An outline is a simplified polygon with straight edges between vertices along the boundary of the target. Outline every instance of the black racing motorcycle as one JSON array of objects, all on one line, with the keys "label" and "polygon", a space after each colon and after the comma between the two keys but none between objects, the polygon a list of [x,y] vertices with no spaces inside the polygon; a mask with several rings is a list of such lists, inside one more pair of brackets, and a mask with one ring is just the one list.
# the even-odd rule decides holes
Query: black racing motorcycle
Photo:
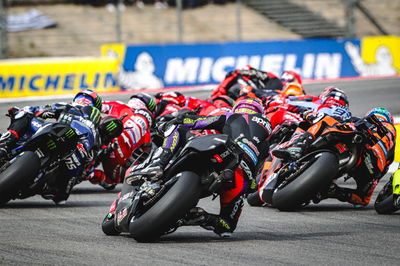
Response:
[{"label": "black racing motorcycle", "polygon": [[65,160],[73,154],[77,147],[78,140],[83,136],[78,134],[69,124],[54,122],[49,122],[43,124],[33,135],[22,144],[12,151],[9,158],[2,158],[0,165],[0,204],[4,204],[13,199],[24,199],[38,194],[43,196],[44,198],[48,198],[47,191],[51,190],[52,186],[57,183],[57,180],[62,173],[62,167],[65,167]]},{"label": "black racing motorcycle", "polygon": [[351,177],[347,173],[356,166],[365,142],[376,143],[377,139],[368,134],[364,134],[362,129],[365,129],[372,125],[376,126],[382,136],[388,131],[372,116],[364,120],[360,120],[356,125],[359,130],[349,133],[340,128],[331,128],[330,132],[318,137],[312,144],[308,153],[297,160],[284,160],[273,156],[272,161],[266,161],[259,180],[258,187],[258,191],[249,195],[247,199],[248,203],[252,206],[261,206],[265,204],[283,211],[290,211],[295,210],[307,204],[312,200],[318,199],[318,195],[323,195],[329,188],[333,180],[343,177],[346,180]]},{"label": "black racing motorcycle", "polygon": [[[210,196],[215,193],[228,182],[233,182],[233,172],[238,167],[242,154],[242,149],[225,134],[217,134],[194,137],[188,140],[187,144],[177,153],[166,168],[162,177],[152,181],[145,175],[137,175],[133,173],[127,176],[125,182],[133,184],[130,191],[122,191],[122,196],[114,202],[108,214],[102,222],[102,231],[108,235],[118,235],[124,232],[129,232],[132,237],[140,242],[154,241],[164,234],[172,233],[179,227],[184,225],[184,218],[190,209],[196,206],[200,198]],[[152,161],[153,153],[136,169],[144,167]]]}]

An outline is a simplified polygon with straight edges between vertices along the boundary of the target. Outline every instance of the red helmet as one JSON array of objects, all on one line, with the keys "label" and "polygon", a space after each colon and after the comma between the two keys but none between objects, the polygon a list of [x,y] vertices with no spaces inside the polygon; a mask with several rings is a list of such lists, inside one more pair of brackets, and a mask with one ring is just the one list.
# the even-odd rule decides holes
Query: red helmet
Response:
[{"label": "red helmet", "polygon": [[302,81],[301,77],[297,72],[293,71],[290,71],[286,70],[288,71],[283,71],[283,72],[280,79],[284,87],[287,83],[296,83],[300,85],[302,85]]},{"label": "red helmet", "polygon": [[211,99],[211,101],[210,102],[218,108],[225,107],[232,107],[235,103],[233,99],[226,95],[221,95]]},{"label": "red helmet", "polygon": [[238,100],[234,106],[233,105],[232,111],[233,113],[248,114],[253,114],[258,113],[263,114],[264,112],[264,108],[262,103],[260,99],[256,98],[243,98],[245,99]]},{"label": "red helmet", "polygon": [[186,98],[182,93],[173,91],[169,91],[171,92],[163,92],[156,94],[155,98],[156,97],[159,101],[165,101],[171,104],[174,104],[182,107],[183,106],[184,106],[186,102]]},{"label": "red helmet", "polygon": [[349,103],[348,98],[344,91],[336,87],[330,86],[332,87],[326,87],[320,95],[319,97],[321,100],[322,104],[329,104],[339,106],[344,106],[348,107]]}]

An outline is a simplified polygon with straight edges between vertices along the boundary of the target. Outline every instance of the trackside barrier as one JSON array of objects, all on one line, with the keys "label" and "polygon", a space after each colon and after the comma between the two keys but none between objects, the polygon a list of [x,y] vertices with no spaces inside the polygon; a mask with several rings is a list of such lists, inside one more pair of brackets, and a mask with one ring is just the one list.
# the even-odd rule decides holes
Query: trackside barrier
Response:
[{"label": "trackside barrier", "polygon": [[400,124],[395,124],[396,132],[396,140],[395,153],[395,157],[394,161],[399,162],[400,162]]},{"label": "trackside barrier", "polygon": [[76,58],[36,58],[30,59],[0,60],[0,97],[3,98],[33,96],[73,94],[83,89],[92,89],[101,92],[108,92],[119,91],[120,89],[117,83],[117,76],[119,64],[116,59],[109,57],[78,57]]},{"label": "trackside barrier", "polygon": [[240,42],[186,44],[152,45],[138,45],[108,44],[101,47],[102,55],[114,56],[121,62],[120,83],[123,89],[149,89],[165,87],[194,86],[209,84],[218,84],[223,80],[227,72],[236,68],[241,68],[248,64],[256,68],[279,75],[285,70],[293,70],[299,73],[303,79],[333,79],[351,77],[390,76],[400,74],[400,36],[375,36],[358,39],[311,39],[279,41]]}]

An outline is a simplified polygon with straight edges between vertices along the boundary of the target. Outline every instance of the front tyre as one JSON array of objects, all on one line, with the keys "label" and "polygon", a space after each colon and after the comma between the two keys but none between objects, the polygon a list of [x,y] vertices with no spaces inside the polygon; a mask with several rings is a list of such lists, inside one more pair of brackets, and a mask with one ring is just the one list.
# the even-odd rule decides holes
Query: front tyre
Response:
[{"label": "front tyre", "polygon": [[379,214],[389,214],[393,213],[399,209],[394,204],[394,198],[392,184],[392,179],[390,179],[384,186],[380,192],[379,193],[374,204],[375,211]]},{"label": "front tyre", "polygon": [[325,187],[327,187],[337,174],[339,165],[338,159],[336,155],[330,152],[323,152],[315,155],[315,161],[310,165],[293,180],[285,186],[277,188],[274,192],[272,197],[273,207],[275,207],[282,211],[291,211],[296,209],[309,200],[320,190]]},{"label": "front tyre", "polygon": [[250,193],[247,197],[247,201],[250,206],[257,207],[262,206],[264,203],[260,198],[257,190],[256,192]]},{"label": "front tyre", "polygon": [[138,218],[133,217],[129,225],[129,232],[134,239],[140,242],[147,242],[152,241],[158,238],[171,228],[175,223],[187,213],[190,209],[196,205],[201,195],[200,177],[196,173],[187,171],[179,174],[181,175],[174,185],[169,190],[164,196],[147,211]]},{"label": "front tyre", "polygon": [[35,153],[30,151],[27,151],[22,153],[10,161],[10,165],[2,172],[0,174],[0,204],[5,204],[10,200],[16,197],[19,190],[31,180],[33,180],[37,175],[39,171],[40,167],[40,159]]},{"label": "front tyre", "polygon": [[115,225],[115,221],[114,217],[110,217],[106,216],[103,221],[102,224],[102,230],[104,234],[111,236],[116,236],[120,234],[121,232],[117,230]]}]

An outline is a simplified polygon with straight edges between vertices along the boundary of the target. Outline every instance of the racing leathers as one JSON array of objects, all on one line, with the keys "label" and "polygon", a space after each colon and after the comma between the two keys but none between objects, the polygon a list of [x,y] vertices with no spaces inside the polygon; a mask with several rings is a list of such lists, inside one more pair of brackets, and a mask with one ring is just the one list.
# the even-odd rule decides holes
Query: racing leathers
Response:
[{"label": "racing leathers", "polygon": [[396,132],[392,124],[375,120],[371,121],[368,117],[364,118],[352,118],[351,122],[343,123],[328,115],[325,115],[317,117],[313,117],[314,121],[313,125],[303,134],[294,138],[287,148],[272,151],[273,155],[282,158],[286,158],[290,157],[294,159],[298,158],[309,148],[311,144],[318,136],[326,134],[330,132],[332,128],[339,129],[343,139],[354,137],[354,132],[362,132],[364,136],[363,148],[356,165],[347,174],[355,179],[357,185],[356,189],[338,187],[334,182],[325,194],[318,195],[314,200],[316,203],[325,198],[335,198],[341,201],[348,202],[354,205],[358,205],[365,206],[369,204],[373,192],[380,179],[385,175],[388,169],[389,165],[393,162]]},{"label": "racing leathers", "polygon": [[233,188],[226,187],[219,191],[221,208],[219,215],[209,214],[198,208],[193,209],[189,215],[192,218],[197,215],[205,219],[199,224],[207,229],[212,229],[216,233],[222,236],[229,236],[235,229],[242,210],[244,197],[251,189],[255,189],[255,177],[257,170],[258,163],[262,161],[267,154],[268,146],[267,138],[271,132],[271,127],[267,118],[261,114],[249,114],[228,113],[218,116],[212,116],[204,117],[192,115],[185,116],[179,121],[171,121],[178,124],[176,127],[170,124],[166,132],[172,130],[164,140],[164,142],[157,152],[159,153],[153,163],[144,169],[143,172],[153,171],[153,175],[161,175],[163,170],[176,150],[186,142],[185,134],[190,129],[214,129],[224,134],[228,135],[240,146],[243,151],[243,156],[239,166],[236,170],[234,176],[234,184]]},{"label": "racing leathers", "polygon": [[77,145],[76,151],[64,161],[62,172],[57,178],[54,184],[49,184],[49,187],[45,187],[42,195],[44,198],[51,199],[57,203],[67,199],[73,186],[78,182],[84,173],[92,171],[91,166],[95,155],[95,151],[99,145],[99,135],[97,129],[98,124],[100,120],[100,111],[96,108],[89,106],[76,106],[64,103],[57,103],[43,107],[39,106],[27,106],[21,109],[13,107],[9,109],[9,114],[11,119],[11,123],[6,134],[3,135],[0,141],[2,146],[7,146],[8,152],[20,142],[26,140],[42,127],[45,121],[41,119],[55,118],[57,122],[69,124],[75,131],[78,135],[82,135]]},{"label": "racing leathers", "polygon": [[122,121],[124,128],[121,134],[116,138],[112,140],[108,146],[111,150],[100,160],[104,171],[98,168],[93,171],[87,178],[94,184],[101,184],[104,182],[108,184],[117,184],[121,182],[126,170],[129,166],[136,155],[138,156],[146,150],[151,142],[150,129],[153,122],[153,115],[148,109],[134,109],[123,103],[118,101],[104,101],[102,105],[102,113],[103,113],[109,116],[119,118],[124,117]]}]

